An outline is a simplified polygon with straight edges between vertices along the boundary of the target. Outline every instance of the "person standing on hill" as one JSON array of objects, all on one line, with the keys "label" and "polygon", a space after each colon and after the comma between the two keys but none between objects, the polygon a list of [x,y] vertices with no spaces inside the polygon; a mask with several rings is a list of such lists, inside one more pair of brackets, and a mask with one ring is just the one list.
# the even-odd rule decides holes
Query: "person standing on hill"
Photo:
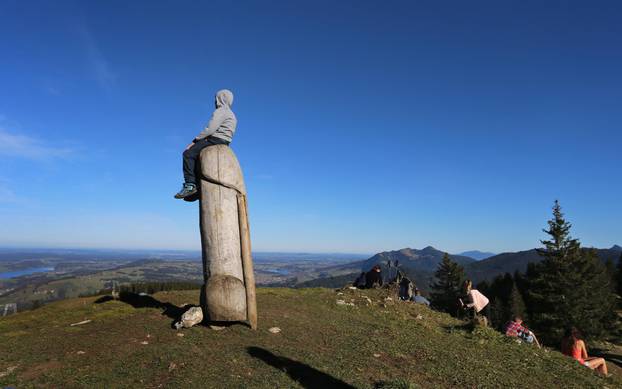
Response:
[{"label": "person standing on hill", "polygon": [[466,314],[468,319],[475,321],[479,318],[478,313],[482,311],[489,303],[489,299],[476,289],[472,288],[472,280],[466,280],[463,285],[463,297],[458,299],[459,305],[463,310]]},{"label": "person standing on hill", "polygon": [[399,296],[400,300],[408,301],[412,298],[414,285],[407,277],[404,277],[400,280],[399,285]]},{"label": "person standing on hill", "polygon": [[604,358],[594,357],[589,357],[587,353],[585,344],[581,337],[580,333],[576,328],[572,327],[566,331],[565,337],[562,341],[561,349],[562,353],[573,358],[583,365],[593,370],[596,370],[604,375],[608,375],[608,369]]},{"label": "person standing on hill", "polygon": [[353,283],[353,286],[361,289],[365,288],[366,284],[366,272],[362,272],[356,279]]},{"label": "person standing on hill", "polygon": [[184,183],[182,188],[174,197],[177,199],[182,199],[193,195],[197,193],[196,170],[196,161],[199,157],[202,150],[206,147],[219,144],[228,145],[231,143],[237,124],[237,119],[231,108],[233,101],[233,93],[226,88],[217,92],[215,99],[215,109],[207,125],[201,133],[188,145],[183,153],[183,163]]}]

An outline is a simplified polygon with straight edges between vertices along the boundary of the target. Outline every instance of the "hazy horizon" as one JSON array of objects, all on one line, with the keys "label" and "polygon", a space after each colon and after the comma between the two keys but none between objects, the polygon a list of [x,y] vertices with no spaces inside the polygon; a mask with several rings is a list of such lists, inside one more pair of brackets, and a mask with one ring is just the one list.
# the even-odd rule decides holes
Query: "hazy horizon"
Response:
[{"label": "hazy horizon", "polygon": [[[320,251],[301,250],[293,251],[267,250],[252,250],[253,254],[281,254],[302,255],[300,254],[319,255],[341,255],[372,256],[381,252],[396,251],[407,248],[410,249],[421,250],[429,246],[441,251],[447,252],[452,255],[461,255],[473,251],[496,255],[513,252],[526,251],[536,248],[536,246],[515,251],[509,250],[494,252],[487,250],[473,249],[454,251],[447,251],[440,247],[429,245],[421,247],[411,247],[389,248],[373,252],[357,252],[339,251],[335,252],[331,251],[324,252]],[[24,251],[28,250],[43,251],[52,251],[56,250],[63,251],[83,251],[138,252],[169,252],[201,253],[201,248],[191,249],[157,248],[146,248],[98,247],[82,247],[58,246],[20,246],[0,245],[0,250],[9,250]],[[587,245],[583,245],[583,247],[603,249],[610,249],[614,247],[620,247],[620,244],[613,244],[609,246],[599,247]]]}]

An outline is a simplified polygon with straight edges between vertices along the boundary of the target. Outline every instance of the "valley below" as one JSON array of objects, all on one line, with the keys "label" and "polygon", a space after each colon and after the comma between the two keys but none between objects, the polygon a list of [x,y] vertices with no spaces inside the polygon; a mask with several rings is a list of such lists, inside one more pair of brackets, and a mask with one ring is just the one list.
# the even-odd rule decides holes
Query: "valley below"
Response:
[{"label": "valley below", "polygon": [[[160,253],[140,252],[104,252],[87,250],[69,251],[36,251],[30,252],[6,250],[0,253],[0,307],[5,304],[17,304],[19,311],[39,306],[52,301],[83,296],[94,295],[113,288],[113,282],[119,285],[138,283],[178,282],[201,285],[203,278],[203,267],[199,252],[166,252]],[[368,257],[367,255],[353,254],[262,253],[254,253],[255,278],[258,285],[285,286],[293,286],[306,281],[345,274],[359,269],[354,266],[342,266]]]},{"label": "valley below", "polygon": [[[123,251],[101,250],[49,250],[1,249],[0,257],[0,313],[4,304],[17,304],[17,310],[21,311],[62,299],[96,295],[111,290],[114,285],[127,285],[139,283],[162,283],[173,282],[200,285],[203,281],[201,255],[199,251]],[[401,272],[412,280],[425,294],[434,278],[434,273],[445,252],[429,246],[419,250],[407,248],[370,255],[364,254],[332,254],[257,252],[253,254],[256,283],[260,286],[302,288],[307,287],[321,287],[336,288],[351,283],[360,273],[378,264],[386,272],[388,262],[397,263]],[[463,255],[449,255],[452,259],[464,266],[466,274],[475,282],[492,279],[505,273],[524,272],[528,263],[540,261],[539,253],[534,249],[518,252],[495,255],[479,260]],[[608,249],[597,249],[598,254],[603,262],[609,261],[616,262],[622,254],[622,248],[616,245]]]}]

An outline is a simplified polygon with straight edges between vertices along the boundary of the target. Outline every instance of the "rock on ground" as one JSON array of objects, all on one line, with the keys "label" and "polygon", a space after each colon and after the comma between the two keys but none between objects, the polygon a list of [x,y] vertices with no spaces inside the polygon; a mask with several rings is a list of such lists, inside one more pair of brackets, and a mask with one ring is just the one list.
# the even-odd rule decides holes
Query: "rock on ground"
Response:
[{"label": "rock on ground", "polygon": [[201,307],[191,307],[184,313],[179,321],[175,325],[176,329],[189,328],[203,321],[203,313]]}]

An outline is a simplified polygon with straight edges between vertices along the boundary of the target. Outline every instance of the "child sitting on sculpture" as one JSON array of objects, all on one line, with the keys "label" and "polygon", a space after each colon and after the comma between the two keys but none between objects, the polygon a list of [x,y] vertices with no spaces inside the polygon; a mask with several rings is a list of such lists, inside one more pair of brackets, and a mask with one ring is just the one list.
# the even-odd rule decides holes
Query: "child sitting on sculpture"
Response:
[{"label": "child sitting on sculpture", "polygon": [[233,93],[226,88],[217,92],[215,99],[215,109],[207,125],[204,129],[186,148],[183,154],[183,163],[184,183],[182,188],[174,197],[178,199],[186,198],[197,194],[197,183],[195,175],[196,161],[199,157],[202,150],[209,146],[222,144],[229,145],[236,130],[237,120],[231,109],[233,101]]}]

